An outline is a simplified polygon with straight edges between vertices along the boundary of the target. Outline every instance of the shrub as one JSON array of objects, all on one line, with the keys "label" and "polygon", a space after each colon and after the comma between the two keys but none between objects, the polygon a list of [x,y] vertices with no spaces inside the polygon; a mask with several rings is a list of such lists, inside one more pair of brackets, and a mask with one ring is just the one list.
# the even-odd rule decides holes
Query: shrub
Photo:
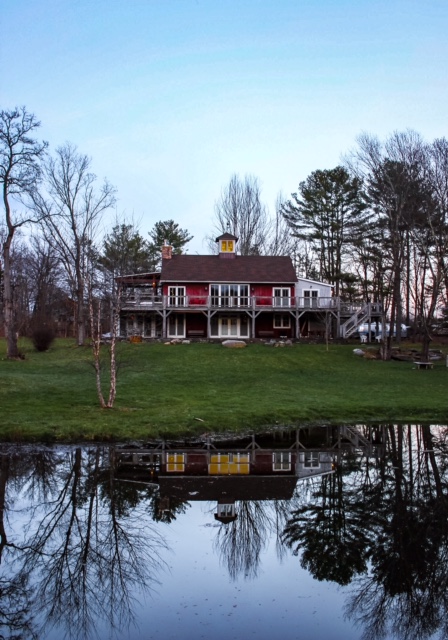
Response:
[{"label": "shrub", "polygon": [[34,346],[37,351],[42,352],[47,351],[50,347],[54,340],[54,334],[52,330],[44,327],[45,328],[34,329],[32,336],[32,341]]}]

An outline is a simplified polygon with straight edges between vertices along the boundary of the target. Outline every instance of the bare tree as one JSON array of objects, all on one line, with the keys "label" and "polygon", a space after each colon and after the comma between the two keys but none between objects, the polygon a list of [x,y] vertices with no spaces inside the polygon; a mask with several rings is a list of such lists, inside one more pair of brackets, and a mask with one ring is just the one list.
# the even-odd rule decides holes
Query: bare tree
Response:
[{"label": "bare tree", "polygon": [[96,190],[96,176],[90,172],[91,160],[85,155],[80,154],[74,145],[67,143],[57,149],[55,158],[50,158],[45,166],[45,177],[46,193],[34,199],[36,208],[43,216],[43,226],[50,243],[56,250],[64,267],[76,304],[77,341],[78,347],[84,344],[86,329],[86,280],[94,249],[94,244],[103,213],[115,204],[115,189],[105,179],[99,190]]},{"label": "bare tree", "polygon": [[431,219],[431,231],[436,249],[436,254],[440,267],[443,283],[443,294],[445,305],[448,305],[448,262],[447,258],[448,252],[448,140],[444,138],[434,140],[428,149],[428,159],[429,165],[428,170],[431,187],[438,214],[434,221]]},{"label": "bare tree", "polygon": [[265,242],[269,232],[269,219],[265,205],[261,202],[261,190],[258,179],[253,176],[247,174],[243,180],[235,173],[222,191],[220,198],[215,205],[215,232],[206,239],[212,251],[215,251],[215,239],[217,234],[228,232],[239,238],[238,248],[241,255],[255,255],[263,253]]},{"label": "bare tree", "polygon": [[263,254],[271,256],[283,256],[287,255],[295,257],[297,263],[298,256],[302,251],[301,242],[291,234],[291,230],[283,215],[282,210],[285,203],[285,199],[281,193],[278,193],[275,205],[275,213],[274,217],[270,219],[267,228],[267,233],[263,245]]},{"label": "bare tree", "polygon": [[14,202],[19,205],[26,206],[27,200],[34,194],[41,177],[41,167],[40,162],[44,155],[47,147],[47,143],[38,141],[31,136],[40,125],[33,114],[28,113],[24,107],[11,110],[1,110],[0,115],[0,181],[5,217],[6,234],[2,244],[3,270],[3,312],[5,332],[7,341],[7,358],[18,358],[20,354],[17,345],[17,333],[14,317],[14,303],[11,282],[11,245],[17,229],[28,223],[37,221],[28,211],[18,214],[13,210]]}]

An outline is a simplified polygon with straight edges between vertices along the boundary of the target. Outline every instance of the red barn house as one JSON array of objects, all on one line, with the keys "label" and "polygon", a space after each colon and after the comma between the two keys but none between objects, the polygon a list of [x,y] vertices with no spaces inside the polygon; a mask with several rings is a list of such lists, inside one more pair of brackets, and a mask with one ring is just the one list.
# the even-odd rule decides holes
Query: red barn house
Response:
[{"label": "red barn house", "polygon": [[[302,279],[299,284],[291,257],[285,256],[241,256],[236,253],[237,238],[226,232],[216,239],[220,249],[218,255],[174,255],[169,244],[162,247],[162,266],[160,272],[130,275],[120,278],[125,294],[121,310],[121,333],[127,336],[137,335],[143,338],[166,338],[247,339],[260,338],[269,339],[296,338],[313,335],[324,335],[325,327],[333,323],[339,336],[341,306],[338,299],[332,296],[332,285]],[[365,322],[366,315],[358,312],[358,316]],[[349,319],[353,311],[349,308],[346,312]]]}]

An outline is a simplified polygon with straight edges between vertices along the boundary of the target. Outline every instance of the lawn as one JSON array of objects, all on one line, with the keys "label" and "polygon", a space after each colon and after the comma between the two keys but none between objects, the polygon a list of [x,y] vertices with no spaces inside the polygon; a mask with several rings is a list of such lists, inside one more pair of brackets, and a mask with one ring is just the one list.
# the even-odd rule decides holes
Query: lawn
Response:
[{"label": "lawn", "polygon": [[77,348],[72,340],[58,340],[47,353],[37,353],[26,339],[19,344],[26,358],[22,361],[5,360],[5,341],[0,339],[0,399],[1,413],[0,440],[138,439],[152,437],[197,434],[220,431],[242,431],[278,425],[375,422],[430,423],[448,423],[448,371],[444,361],[436,362],[433,370],[417,371],[410,362],[367,360],[353,355],[353,345],[320,345],[296,344],[292,347],[274,348],[261,344],[250,344],[244,349],[227,349],[218,344],[165,345],[160,343],[140,344],[120,343],[117,348],[120,365],[117,398],[114,409],[100,409],[96,393],[90,348]]}]

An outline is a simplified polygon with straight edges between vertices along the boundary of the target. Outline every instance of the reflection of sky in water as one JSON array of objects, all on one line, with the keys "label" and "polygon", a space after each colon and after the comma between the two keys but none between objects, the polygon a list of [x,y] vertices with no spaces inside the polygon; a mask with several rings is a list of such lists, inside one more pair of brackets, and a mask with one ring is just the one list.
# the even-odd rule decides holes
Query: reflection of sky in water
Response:
[{"label": "reflection of sky in water", "polygon": [[[191,503],[191,508],[170,525],[158,525],[168,532],[167,540],[172,552],[165,555],[171,570],[160,576],[161,583],[155,595],[136,608],[139,628],[120,633],[119,638],[129,640],[210,638],[228,640],[235,638],[283,638],[287,640],[329,638],[334,639],[356,639],[360,636],[343,618],[344,591],[333,584],[314,581],[307,571],[301,569],[299,559],[289,554],[279,563],[273,541],[263,553],[260,572],[257,579],[231,581],[226,569],[220,565],[218,556],[213,549],[213,541],[217,531],[212,513],[205,513],[210,504]],[[55,632],[48,636],[48,640],[60,639],[60,633]]]},{"label": "reflection of sky in water", "polygon": [[[256,638],[360,640],[364,629],[366,639],[391,640],[393,630],[401,640],[428,640],[438,635],[448,637],[446,596],[448,585],[446,562],[448,543],[448,429],[422,426],[411,430],[389,427],[376,453],[367,456],[351,449],[339,459],[333,472],[326,471],[326,454],[314,478],[300,476],[300,467],[292,475],[290,499],[268,500],[261,497],[275,486],[259,475],[254,486],[241,478],[200,481],[186,477],[156,486],[111,471],[108,449],[103,447],[4,451],[0,461],[0,510],[7,540],[1,556],[0,617],[7,606],[18,611],[23,602],[26,623],[32,613],[43,618],[30,621],[41,640],[76,640],[105,639],[140,640],[179,638]],[[221,505],[233,502],[227,491],[243,496],[243,488],[262,489],[253,500],[236,499],[237,518],[225,526],[214,518],[217,505],[215,495],[221,495]],[[352,604],[351,618],[362,624],[357,628],[343,617],[348,604]],[[8,602],[7,577],[16,590]],[[308,568],[301,569],[300,556]],[[116,631],[109,629],[114,619]]]},{"label": "reflection of sky in water", "polygon": [[164,581],[159,602],[157,596],[144,615],[146,629],[151,628],[150,636],[140,635],[131,636],[136,640],[144,637],[155,638],[281,638],[355,638],[359,637],[342,619],[343,596],[334,585],[315,582],[300,566],[298,558],[288,555],[280,565],[276,556],[275,543],[270,544],[263,556],[258,578],[251,580],[240,579],[236,582],[231,581],[225,568],[220,566],[219,559],[212,549],[212,541],[217,529],[200,525],[212,522],[210,514],[201,517],[200,505],[192,504],[192,512],[188,513],[188,535],[181,520],[175,523],[174,530],[176,560],[170,577]]}]

